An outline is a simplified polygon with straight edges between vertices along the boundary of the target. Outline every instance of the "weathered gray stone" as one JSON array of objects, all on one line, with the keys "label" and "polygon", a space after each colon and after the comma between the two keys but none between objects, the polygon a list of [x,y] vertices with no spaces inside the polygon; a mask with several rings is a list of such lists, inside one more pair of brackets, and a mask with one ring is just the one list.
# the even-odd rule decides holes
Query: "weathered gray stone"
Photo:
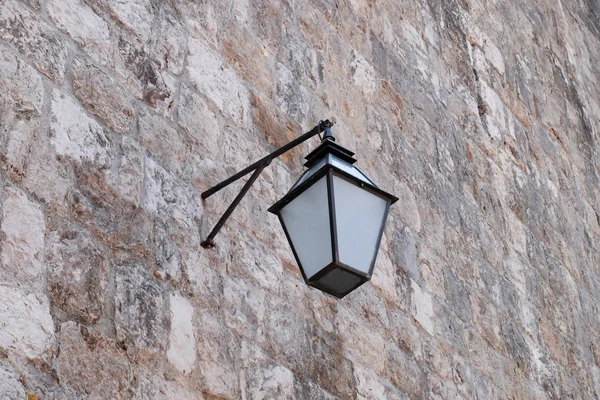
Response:
[{"label": "weathered gray stone", "polygon": [[51,140],[57,154],[70,158],[77,162],[89,162],[95,164],[100,169],[105,169],[109,167],[111,162],[109,153],[111,145],[109,138],[100,124],[85,114],[84,110],[74,101],[58,90],[53,90],[52,98],[50,130]]},{"label": "weathered gray stone", "polygon": [[88,54],[101,65],[105,65],[109,63],[110,47],[110,41],[108,25],[89,7],[80,0],[69,0],[65,1],[51,0],[46,3],[46,9],[49,17],[56,25],[59,28],[71,36],[83,49]]},{"label": "weathered gray stone", "polygon": [[112,129],[118,132],[126,132],[130,131],[134,113],[130,98],[118,82],[110,76],[103,72],[98,68],[81,59],[75,59],[73,69],[73,92],[78,99],[89,111]]},{"label": "weathered gray stone", "polygon": [[0,84],[4,89],[0,94],[0,160],[0,170],[5,172],[11,181],[20,184],[41,201],[49,203],[57,203],[63,199],[66,192],[67,183],[63,172],[60,168],[46,134],[45,95],[42,76],[32,67],[5,49],[0,49]]},{"label": "weathered gray stone", "polygon": [[39,137],[39,131],[42,124],[41,118],[43,114],[44,96],[44,90],[41,75],[33,68],[5,49],[0,49],[0,84],[4,89],[0,95],[0,156],[4,161],[2,168],[14,182],[21,182],[26,174],[29,153],[35,148],[35,143]]},{"label": "weathered gray stone", "polygon": [[49,360],[52,353],[52,347],[54,340],[54,323],[50,313],[48,300],[44,294],[23,294],[19,288],[3,283],[0,287],[0,321],[2,321],[2,328],[0,332],[0,349],[2,349],[12,357],[24,357],[30,359],[36,359]]},{"label": "weathered gray stone", "polygon": [[401,231],[397,231],[396,234],[392,241],[393,254],[395,255],[395,263],[399,266],[416,281],[419,282],[421,279],[419,268],[417,261],[417,244],[414,233],[408,228],[405,228]]},{"label": "weathered gray stone", "polygon": [[[198,356],[197,367],[194,372],[200,384],[200,388],[206,397],[229,398],[238,398],[243,390],[244,375],[234,363],[232,350],[237,353],[245,351],[244,346],[245,342],[232,342],[229,336],[223,338],[222,334],[224,327],[218,316],[212,313],[206,312],[199,317],[197,334],[198,346]],[[245,361],[251,357],[241,357]]]},{"label": "weathered gray stone", "polygon": [[[0,95],[4,112],[14,112],[19,120],[27,120],[41,116],[43,111],[44,91],[41,77],[33,68],[10,52],[5,49],[0,49],[0,79],[4,89]],[[3,119],[3,125],[8,126],[7,115]]]},{"label": "weathered gray stone", "polygon": [[364,399],[384,399],[386,390],[385,385],[381,382],[377,373],[357,363],[354,367],[354,377],[356,381],[356,388],[357,398]]},{"label": "weathered gray stone", "polygon": [[232,69],[224,63],[219,54],[212,50],[209,45],[200,40],[190,37],[188,41],[188,64],[186,70],[190,79],[195,85],[200,93],[206,96],[215,104],[222,113],[230,117],[237,124],[241,126],[247,126],[249,117],[249,93],[242,81]]},{"label": "weathered gray stone", "polygon": [[153,22],[152,6],[150,0],[129,0],[125,1],[115,0],[110,0],[105,2],[101,2],[97,0],[89,0],[94,4],[98,3],[107,9],[113,19],[138,36],[144,42],[148,41],[150,36]]},{"label": "weathered gray stone", "polygon": [[309,112],[309,98],[308,91],[302,85],[295,81],[291,70],[285,64],[277,63],[277,93],[276,102],[281,111],[297,121],[301,124],[305,122]]},{"label": "weathered gray stone", "polygon": [[15,0],[6,0],[0,6],[0,38],[11,44],[23,55],[30,58],[36,68],[50,79],[61,82],[64,77],[69,49],[68,42],[60,36],[55,28],[39,19],[37,15]]},{"label": "weathered gray stone", "polygon": [[68,227],[48,234],[50,239],[47,248],[51,253],[47,255],[48,281],[48,294],[53,307],[57,308],[76,320],[89,324],[96,322],[102,317],[108,302],[107,294],[110,266],[105,254],[106,250],[97,246],[85,233]]},{"label": "weathered gray stone", "polygon": [[364,94],[368,95],[374,93],[379,86],[379,82],[376,75],[374,67],[359,54],[355,53],[353,56],[353,60],[351,64],[352,82],[356,85],[360,87]]},{"label": "weathered gray stone", "polygon": [[184,71],[184,63],[186,54],[187,34],[182,22],[178,17],[166,7],[161,10],[162,11],[158,25],[158,33],[154,39],[154,43],[156,58],[163,63],[162,67],[179,76]]},{"label": "weathered gray stone", "polygon": [[266,365],[250,370],[248,378],[248,398],[253,399],[262,400],[272,398],[292,398],[294,393],[294,377],[291,371],[279,365]]},{"label": "weathered gray stone", "polygon": [[0,391],[3,399],[20,398],[26,397],[25,390],[22,384],[18,379],[18,375],[13,372],[9,370],[4,369],[0,369]]},{"label": "weathered gray stone", "polygon": [[188,400],[195,400],[203,397],[200,391],[187,388],[181,384],[175,381],[166,379],[148,371],[143,371],[135,375],[135,381],[129,391],[128,394],[135,398],[147,398],[152,399],[157,398],[164,398]]},{"label": "weathered gray stone", "polygon": [[310,381],[302,382],[295,381],[295,392],[294,397],[297,398],[315,400],[334,400],[338,398],[329,393],[324,390],[316,384]]},{"label": "weathered gray stone", "polygon": [[26,286],[29,290],[34,292],[41,289],[41,280],[43,272],[43,257],[45,226],[44,216],[39,206],[28,199],[24,193],[14,188],[6,187],[3,192],[4,200],[2,206],[2,223],[0,227],[4,237],[1,249],[1,260],[4,266],[1,274],[8,280],[16,279],[16,281]]},{"label": "weathered gray stone", "polygon": [[131,202],[136,206],[140,206],[144,180],[143,151],[139,144],[128,136],[123,136],[121,143],[121,158],[119,168],[117,189],[124,199]]},{"label": "weathered gray stone", "polygon": [[387,345],[386,350],[387,355],[386,362],[385,375],[390,382],[403,393],[412,399],[424,398],[425,394],[422,389],[425,383],[425,374],[420,367],[415,361],[393,345],[391,346]]},{"label": "weathered gray stone", "polygon": [[413,306],[412,311],[413,318],[419,323],[421,327],[431,335],[434,335],[435,322],[433,317],[434,313],[431,296],[418,285],[415,281],[411,280],[412,298],[412,302]]},{"label": "weathered gray stone", "polygon": [[150,157],[144,157],[144,183],[142,205],[144,209],[152,213],[168,215],[174,218],[174,220],[186,227],[191,227],[194,220],[199,218],[198,212],[201,210],[199,194],[190,192],[189,188],[159,165]]},{"label": "weathered gray stone", "polygon": [[130,346],[137,347],[131,351],[140,351],[154,353],[165,349],[167,344],[168,320],[166,305],[161,285],[155,277],[141,265],[124,265],[118,267],[116,278],[115,309],[115,321],[117,340],[129,348]]},{"label": "weathered gray stone", "polygon": [[92,398],[98,398],[107,397],[120,398],[125,396],[131,381],[129,362],[124,354],[113,341],[77,323],[71,321],[61,324],[59,337],[60,351],[54,365],[59,379],[66,386],[70,387],[83,394]]},{"label": "weathered gray stone", "polygon": [[25,0],[25,4],[26,3],[31,7],[36,10],[40,10],[41,6],[43,0]]},{"label": "weathered gray stone", "polygon": [[194,310],[188,300],[178,295],[170,295],[171,320],[169,346],[167,353],[167,357],[170,363],[178,370],[184,374],[188,374],[193,370],[196,357],[196,340],[194,334],[194,327],[192,321]]},{"label": "weathered gray stone", "polygon": [[177,176],[180,176],[186,165],[185,161],[188,153],[188,145],[185,139],[177,130],[166,123],[164,119],[151,113],[151,112],[145,109],[141,109],[139,115],[138,127],[140,143],[144,149],[148,151],[151,157]]},{"label": "weathered gray stone", "polygon": [[192,144],[194,152],[198,152],[201,157],[210,159],[216,163],[216,156],[219,152],[219,145],[220,129],[217,118],[200,95],[184,84],[181,85],[178,109],[179,122],[180,127],[184,129]]}]

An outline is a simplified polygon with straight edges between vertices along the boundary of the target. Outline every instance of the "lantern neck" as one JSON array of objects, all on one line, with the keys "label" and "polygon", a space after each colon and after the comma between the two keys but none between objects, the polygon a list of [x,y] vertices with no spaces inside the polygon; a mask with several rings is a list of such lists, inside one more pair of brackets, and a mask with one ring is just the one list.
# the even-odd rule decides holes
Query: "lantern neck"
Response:
[{"label": "lantern neck", "polygon": [[354,153],[335,142],[335,138],[332,133],[331,129],[326,129],[320,145],[305,157],[306,160],[305,167],[310,168],[318,162],[324,157],[330,154],[334,155],[350,164],[354,164],[357,160],[353,158]]},{"label": "lantern neck", "polygon": [[333,134],[331,129],[329,128],[327,128],[324,133],[322,140],[322,142],[326,140],[336,141],[334,140],[336,140]]}]

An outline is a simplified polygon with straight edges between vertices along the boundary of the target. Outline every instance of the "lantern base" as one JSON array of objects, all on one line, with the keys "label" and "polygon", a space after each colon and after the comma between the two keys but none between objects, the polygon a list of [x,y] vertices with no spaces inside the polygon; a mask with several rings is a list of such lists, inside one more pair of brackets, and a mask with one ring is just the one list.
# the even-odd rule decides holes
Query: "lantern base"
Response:
[{"label": "lantern base", "polygon": [[356,271],[347,269],[343,266],[333,263],[328,266],[312,277],[307,282],[308,285],[341,299],[360,286],[370,280],[371,278]]}]

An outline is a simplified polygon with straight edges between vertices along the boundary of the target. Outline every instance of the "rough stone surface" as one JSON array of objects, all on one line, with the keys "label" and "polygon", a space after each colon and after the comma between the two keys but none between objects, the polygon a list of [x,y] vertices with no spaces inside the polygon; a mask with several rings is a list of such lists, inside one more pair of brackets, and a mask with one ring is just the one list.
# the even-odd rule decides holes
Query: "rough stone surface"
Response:
[{"label": "rough stone surface", "polygon": [[127,347],[135,347],[138,351],[155,352],[166,348],[167,320],[165,303],[160,282],[156,282],[153,276],[139,265],[124,265],[117,268],[115,295],[115,316],[116,338]]},{"label": "rough stone surface", "polygon": [[[600,14],[597,2],[432,0],[424,2],[298,0],[294,1],[0,0],[0,399],[418,399],[588,399],[600,397],[600,252]],[[265,210],[284,194],[302,171],[302,157],[318,144],[315,138],[276,160],[264,171],[216,238],[217,248],[207,251],[199,245],[243,185],[240,181],[202,202],[200,192],[308,130],[324,118],[336,118],[336,140],[356,153],[359,168],[400,199],[391,209],[372,280],[341,301],[305,286],[277,220]]]},{"label": "rough stone surface", "polygon": [[118,132],[129,132],[134,115],[134,111],[131,105],[131,100],[123,88],[121,88],[115,79],[98,68],[81,59],[74,60],[73,71],[73,92],[75,95],[88,111],[97,117],[112,129]]},{"label": "rough stone surface", "polygon": [[28,57],[38,70],[51,79],[61,82],[64,77],[70,45],[65,39],[61,37],[55,27],[40,19],[38,15],[30,10],[24,5],[14,0],[5,0],[0,5],[0,38],[13,46],[23,55]]},{"label": "rough stone surface", "polygon": [[128,360],[119,350],[114,342],[71,321],[61,324],[60,331],[61,350],[55,361],[54,367],[59,378],[64,385],[72,388],[82,394],[93,398],[120,397],[125,394],[123,389],[131,384],[130,368]]},{"label": "rough stone surface", "polygon": [[2,393],[2,399],[25,398],[25,391],[23,386],[18,379],[18,375],[8,370],[0,369],[0,393]]},{"label": "rough stone surface", "polygon": [[196,340],[194,335],[193,316],[193,308],[187,299],[176,295],[171,295],[170,301],[171,315],[171,328],[169,344],[169,348],[167,352],[167,356],[172,365],[184,374],[189,374],[194,367],[196,356]]},{"label": "rough stone surface", "polygon": [[243,82],[237,75],[235,71],[222,60],[221,56],[204,41],[191,37],[188,42],[188,59],[187,74],[198,90],[210,99],[222,113],[232,118],[233,122],[243,126],[247,126],[249,114],[249,93]]},{"label": "rough stone surface", "polygon": [[58,28],[65,32],[75,40],[82,48],[89,55],[101,65],[105,65],[109,62],[110,48],[110,36],[108,26],[106,22],[81,0],[69,0],[65,1],[51,0],[46,3],[46,7],[49,18],[55,23]]},{"label": "rough stone surface", "polygon": [[52,100],[50,122],[50,133],[56,154],[70,158],[77,162],[87,162],[95,164],[100,169],[106,169],[110,164],[110,158],[108,153],[110,149],[110,142],[101,125],[93,119],[89,117],[77,103],[58,90],[54,90],[52,94]]},{"label": "rough stone surface", "polygon": [[0,287],[0,319],[1,323],[0,338],[0,346],[5,354],[15,358],[24,357],[31,359],[41,358],[46,359],[50,357],[54,340],[54,327],[53,320],[50,314],[48,299],[42,294],[24,294],[16,287],[12,287],[3,283]]},{"label": "rough stone surface", "polygon": [[39,282],[43,275],[43,260],[45,225],[44,217],[38,205],[30,201],[25,194],[13,188],[7,188],[4,192],[4,201],[2,207],[2,223],[0,227],[5,239],[2,244],[1,260],[4,266],[2,274],[11,273],[19,282],[26,283],[29,290],[43,289]]}]

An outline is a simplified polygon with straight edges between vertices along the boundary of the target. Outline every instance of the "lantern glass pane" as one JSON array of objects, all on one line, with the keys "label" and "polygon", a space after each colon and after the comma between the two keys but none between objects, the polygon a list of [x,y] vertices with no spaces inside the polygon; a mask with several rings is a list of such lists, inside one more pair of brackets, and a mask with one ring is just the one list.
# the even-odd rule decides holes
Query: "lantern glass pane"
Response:
[{"label": "lantern glass pane", "polygon": [[334,205],[336,221],[339,261],[355,269],[367,274],[376,255],[380,232],[383,224],[387,206],[387,201],[376,195],[335,175],[333,179]]},{"label": "lantern glass pane", "polygon": [[331,160],[330,164],[351,175],[373,186],[377,187],[374,182],[373,182],[357,168],[353,166],[353,165],[334,156],[331,156]]},{"label": "lantern glass pane", "polygon": [[326,157],[322,159],[312,167],[305,172],[298,181],[294,184],[290,190],[293,190],[312,176],[322,168],[327,162],[327,157]]},{"label": "lantern glass pane", "polygon": [[280,214],[302,268],[307,279],[311,277],[333,261],[332,252],[327,182],[325,175],[280,210]]}]

